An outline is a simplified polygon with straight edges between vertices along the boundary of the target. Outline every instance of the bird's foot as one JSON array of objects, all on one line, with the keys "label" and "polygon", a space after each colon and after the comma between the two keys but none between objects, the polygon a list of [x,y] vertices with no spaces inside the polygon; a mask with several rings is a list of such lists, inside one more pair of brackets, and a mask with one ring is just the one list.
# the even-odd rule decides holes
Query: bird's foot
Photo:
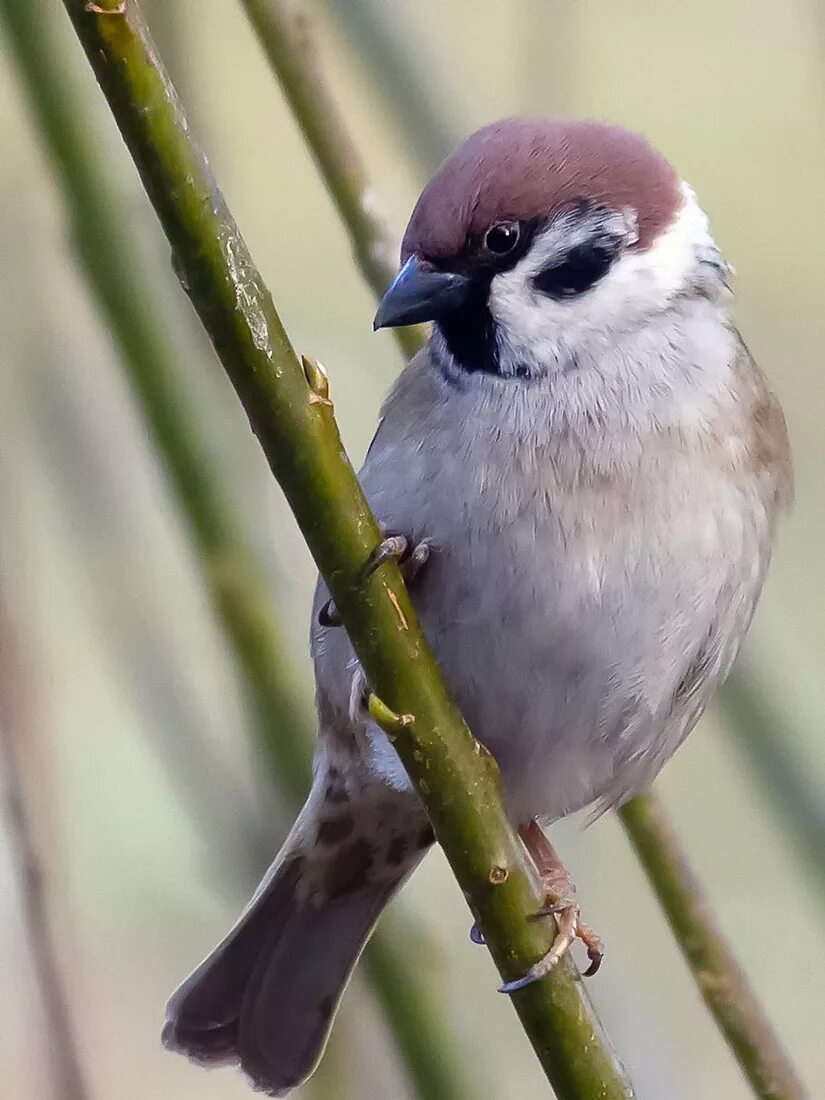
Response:
[{"label": "bird's foot", "polygon": [[[380,544],[370,556],[364,568],[362,576],[365,581],[381,566],[390,561],[397,561],[405,582],[409,587],[413,584],[421,571],[428,561],[431,553],[431,543],[426,538],[415,544],[408,536],[397,534],[385,534]],[[318,614],[318,623],[323,627],[335,627],[343,624],[333,600],[329,599],[321,608]]]},{"label": "bird's foot", "polygon": [[364,579],[368,578],[381,566],[390,561],[396,561],[408,586],[413,583],[430,556],[431,544],[429,540],[424,539],[416,543],[405,535],[388,533],[370,557],[364,569]]},{"label": "bird's foot", "polygon": [[519,829],[519,834],[534,862],[545,892],[545,905],[534,914],[532,919],[541,919],[548,916],[555,917],[558,929],[550,951],[523,976],[502,986],[500,992],[511,993],[541,979],[551,971],[570,949],[575,940],[580,940],[586,948],[589,964],[583,976],[591,976],[596,973],[602,963],[603,949],[599,937],[581,919],[579,906],[575,899],[575,888],[565,867],[537,822],[532,821]]}]

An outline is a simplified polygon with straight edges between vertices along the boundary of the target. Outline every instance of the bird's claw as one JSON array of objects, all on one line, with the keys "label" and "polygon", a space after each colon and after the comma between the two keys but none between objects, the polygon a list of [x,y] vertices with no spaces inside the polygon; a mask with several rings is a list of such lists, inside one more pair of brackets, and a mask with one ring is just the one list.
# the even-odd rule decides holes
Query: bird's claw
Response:
[{"label": "bird's claw", "polygon": [[381,566],[391,561],[395,561],[400,565],[408,555],[411,541],[404,535],[396,534],[394,535],[386,535],[370,556],[363,570],[362,577],[365,581]]},{"label": "bird's claw", "polygon": [[568,874],[557,854],[537,822],[533,821],[519,829],[519,833],[539,873],[545,892],[545,904],[529,918],[535,920],[550,916],[554,917],[557,925],[557,934],[547,954],[530,968],[524,976],[504,984],[499,991],[509,994],[545,977],[567,953],[577,938],[586,948],[589,964],[582,976],[589,977],[597,973],[603,958],[602,944],[596,933],[581,921],[580,909],[575,899],[575,890]]},{"label": "bird's claw", "polygon": [[603,957],[603,951],[600,939],[593,931],[580,920],[580,911],[577,903],[561,905],[555,902],[539,910],[535,917],[554,915],[558,926],[558,931],[549,952],[528,970],[523,977],[506,983],[500,988],[500,992],[510,994],[541,979],[551,972],[568,952],[577,938],[586,946],[589,964],[582,976],[589,977],[595,974],[600,967]]},{"label": "bird's claw", "polygon": [[341,626],[342,622],[336,606],[333,600],[329,599],[320,609],[318,613],[318,624],[324,628],[329,628]]},{"label": "bird's claw", "polygon": [[[362,579],[366,580],[381,566],[390,561],[396,561],[399,566],[406,584],[411,585],[429,559],[431,551],[430,543],[425,539],[413,545],[407,536],[397,534],[385,536],[377,548],[370,556],[363,570]],[[342,620],[333,599],[329,599],[318,611],[318,622],[321,627],[328,628],[342,626]]]},{"label": "bird's claw", "polygon": [[411,585],[429,560],[431,553],[431,543],[426,539],[415,544],[406,559],[400,563],[402,574],[407,585]]}]

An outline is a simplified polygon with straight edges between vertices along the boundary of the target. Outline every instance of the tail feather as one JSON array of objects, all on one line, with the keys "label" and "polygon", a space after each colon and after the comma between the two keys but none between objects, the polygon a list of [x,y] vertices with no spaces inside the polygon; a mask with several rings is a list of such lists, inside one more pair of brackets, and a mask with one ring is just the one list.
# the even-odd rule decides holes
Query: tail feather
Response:
[{"label": "tail feather", "polygon": [[338,1003],[354,966],[383,907],[417,862],[407,863],[373,881],[366,875],[340,879],[335,890],[323,895],[308,893],[302,888],[308,858],[290,841],[234,929],[170,998],[162,1040],[167,1049],[180,1051],[201,1064],[238,1063],[258,1088],[273,1096],[283,1096],[307,1078],[320,1059]]},{"label": "tail feather", "polygon": [[183,1052],[195,1060],[210,1063],[232,1060],[237,1043],[238,1027],[246,989],[267,946],[283,932],[290,918],[296,885],[300,872],[300,860],[279,860],[238,922],[226,937],[173,994],[166,1006],[167,1020],[161,1037],[166,1048]]},{"label": "tail feather", "polygon": [[384,882],[296,915],[301,924],[282,937],[268,958],[262,958],[249,984],[237,1042],[240,1064],[253,1081],[282,1095],[305,1080],[314,1071],[326,1044],[333,1018],[353,968],[380,913],[398,884]]}]

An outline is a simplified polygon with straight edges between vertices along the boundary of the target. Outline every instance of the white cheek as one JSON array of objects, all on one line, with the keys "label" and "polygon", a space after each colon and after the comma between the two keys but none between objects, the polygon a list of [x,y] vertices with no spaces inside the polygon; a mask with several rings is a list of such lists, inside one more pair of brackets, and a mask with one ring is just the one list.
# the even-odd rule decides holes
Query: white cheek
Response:
[{"label": "white cheek", "polygon": [[639,321],[662,312],[674,298],[695,280],[701,260],[714,256],[722,271],[724,267],[709,232],[707,219],[690,188],[683,183],[684,204],[671,225],[646,252],[626,252],[602,280],[590,290],[573,299],[554,300],[534,288],[535,277],[559,250],[559,236],[552,228],[513,269],[492,279],[488,307],[498,326],[502,371],[508,373],[521,363],[534,373],[545,373],[569,361],[581,351],[609,342],[612,336],[635,326]]},{"label": "white cheek", "polygon": [[488,306],[497,326],[502,371],[506,374],[508,362],[515,366],[517,360],[525,361],[527,366],[543,366],[548,370],[561,356],[560,337],[562,328],[570,322],[569,312],[561,308],[561,304],[536,291],[533,285],[534,267],[523,261],[512,270],[492,279]]}]

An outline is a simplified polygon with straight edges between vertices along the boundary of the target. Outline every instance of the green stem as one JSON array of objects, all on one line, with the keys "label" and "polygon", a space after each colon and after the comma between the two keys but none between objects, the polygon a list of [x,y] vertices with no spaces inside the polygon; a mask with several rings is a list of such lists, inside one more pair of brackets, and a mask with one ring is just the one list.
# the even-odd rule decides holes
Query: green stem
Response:
[{"label": "green stem", "polygon": [[5,836],[11,861],[19,882],[24,930],[30,951],[34,976],[43,1007],[42,1043],[44,1055],[50,1070],[54,1096],[60,1100],[91,1100],[91,1094],[72,1026],[71,1005],[50,923],[46,873],[49,860],[44,860],[37,842],[37,826],[27,798],[23,759],[23,749],[32,755],[37,731],[34,726],[33,693],[35,686],[30,653],[23,653],[19,635],[9,610],[0,599],[0,635],[4,639],[0,651],[0,791],[6,821]]},{"label": "green stem", "polygon": [[402,119],[405,138],[427,174],[432,173],[467,131],[466,118],[457,116],[462,112],[453,82],[446,82],[442,65],[420,27],[416,5],[375,0],[327,0],[326,6],[338,23],[365,69],[375,76],[381,91],[380,103],[386,104],[392,122]]},{"label": "green stem", "polygon": [[769,797],[769,803],[775,808],[777,821],[791,838],[795,852],[805,858],[808,869],[821,892],[825,892],[825,806],[815,778],[805,767],[804,761],[794,749],[788,729],[788,714],[773,702],[771,692],[765,689],[765,679],[757,676],[755,669],[750,671],[741,665],[721,689],[720,699],[726,732],[737,741],[744,764],[753,771]]},{"label": "green stem", "polygon": [[[367,283],[378,296],[382,295],[397,273],[397,250],[386,222],[381,214],[361,156],[324,78],[305,13],[291,9],[283,0],[242,0],[243,5],[314,158],[329,192],[350,235],[357,263]],[[418,327],[394,329],[394,333],[404,354],[411,357],[422,345],[426,334]]]},{"label": "green stem", "polygon": [[725,938],[717,927],[702,890],[657,798],[648,794],[634,799],[619,811],[620,817],[690,968],[700,992],[756,1095],[762,1100],[805,1100],[807,1095]]},{"label": "green stem", "polygon": [[[259,745],[275,784],[297,808],[306,792],[313,725],[301,694],[285,667],[285,656],[267,584],[222,495],[197,423],[191,396],[182,389],[177,365],[187,354],[167,336],[165,291],[144,269],[129,221],[123,217],[121,186],[99,151],[106,143],[89,114],[86,96],[63,61],[46,15],[28,0],[0,0],[3,31],[12,49],[49,154],[56,163],[72,226],[72,234],[87,281],[101,308],[144,417],[152,430],[160,457],[198,553],[197,560],[214,609],[228,639],[254,712]],[[397,1010],[399,1002],[427,1004],[427,984],[408,960],[406,938],[397,920],[390,915],[372,937],[365,960],[372,985],[393,1026],[411,1078],[422,1100],[461,1100],[468,1090],[443,1013],[433,1003],[413,1021]],[[429,1024],[426,1058],[418,1022]]]},{"label": "green stem", "polygon": [[[362,965],[380,1001],[382,1012],[422,1100],[468,1100],[479,1095],[479,1089],[473,1086],[473,1075],[462,1061],[461,1054],[446,1029],[443,1010],[434,996],[415,951],[416,941],[421,935],[404,917],[386,914],[370,940]],[[380,934],[388,919],[392,918],[394,941]],[[402,938],[407,950],[400,954],[395,945]]]},{"label": "green stem", "polygon": [[[415,717],[395,735],[395,745],[423,800],[456,877],[469,898],[503,978],[520,977],[550,946],[551,928],[527,918],[539,901],[536,883],[517,836],[503,811],[495,765],[474,741],[452,703],[395,565],[387,564],[366,578],[364,567],[382,537],[343,449],[331,408],[314,395],[243,240],[190,135],[180,102],[147,34],[135,2],[88,5],[82,0],[63,0],[174,251],[178,271],[222,361],[331,592],[370,683],[393,712]],[[570,961],[547,978],[514,994],[513,1002],[559,1100],[632,1097],[632,1089],[607,1042]]]},{"label": "green stem", "polygon": [[292,789],[303,789],[307,773],[310,724],[305,704],[284,659],[284,651],[275,619],[269,611],[270,591],[212,472],[207,448],[191,412],[192,398],[183,390],[177,365],[183,353],[167,334],[168,307],[163,300],[166,287],[153,285],[141,262],[129,218],[124,216],[122,189],[101,158],[98,138],[84,98],[54,48],[45,13],[29,0],[0,0],[3,28],[13,48],[47,147],[59,170],[67,200],[74,245],[128,373],[130,385],[153,434],[168,477],[195,544],[211,603],[232,643],[256,716],[262,750]]}]

